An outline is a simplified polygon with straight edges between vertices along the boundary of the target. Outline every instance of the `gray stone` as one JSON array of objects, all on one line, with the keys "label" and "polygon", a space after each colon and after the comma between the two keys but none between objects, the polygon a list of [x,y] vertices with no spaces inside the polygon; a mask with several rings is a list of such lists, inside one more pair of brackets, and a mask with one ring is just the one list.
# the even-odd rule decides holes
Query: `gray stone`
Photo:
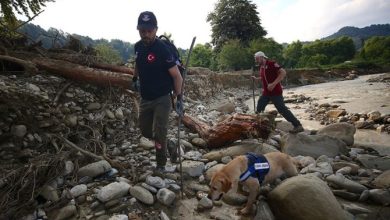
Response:
[{"label": "gray stone", "polygon": [[223,194],[222,199],[226,204],[237,206],[245,204],[247,201],[247,197],[239,193],[233,192],[230,192]]},{"label": "gray stone", "polygon": [[329,157],[333,158],[338,155],[342,154],[346,154],[347,152],[346,144],[342,141],[336,138],[325,135],[307,135],[304,133],[299,133],[295,135],[287,134],[282,137],[282,141],[281,145],[282,149],[282,152],[286,153],[292,156],[296,156],[300,155],[305,156],[310,156],[316,158],[322,155],[325,155]]},{"label": "gray stone", "polygon": [[144,137],[141,137],[138,146],[139,147],[146,150],[150,150],[155,148],[155,144],[154,141],[148,139]]},{"label": "gray stone", "polygon": [[23,137],[27,134],[27,127],[24,125],[14,125],[16,126],[12,126],[11,131],[12,135],[14,135],[14,136],[22,138]]},{"label": "gray stone", "polygon": [[147,184],[159,189],[162,188],[166,188],[167,186],[165,182],[161,177],[155,176],[147,176],[146,178],[146,182]]},{"label": "gray stone", "polygon": [[212,200],[211,200],[206,197],[202,197],[199,201],[198,206],[201,209],[211,209],[213,206],[213,204]]},{"label": "gray stone", "polygon": [[158,201],[163,204],[167,206],[170,206],[172,204],[176,197],[175,193],[166,188],[163,188],[158,191],[156,196]]},{"label": "gray stone", "polygon": [[192,177],[197,177],[203,174],[204,168],[205,166],[203,162],[195,161],[186,160],[182,162],[182,170],[185,174],[186,173]]},{"label": "gray stone", "polygon": [[340,205],[325,182],[311,175],[303,175],[289,178],[284,181],[268,194],[268,201],[277,219],[302,220],[326,220],[330,219],[335,220],[345,220],[346,216]]},{"label": "gray stone", "polygon": [[376,188],[380,188],[384,189],[386,188],[390,188],[390,170],[387,170],[375,178],[371,183]]},{"label": "gray stone", "polygon": [[350,180],[346,178],[341,174],[337,174],[335,175],[331,175],[327,177],[326,176],[326,181],[339,187],[345,189],[350,192],[357,193],[361,193],[368,188],[363,185],[354,181]]},{"label": "gray stone", "polygon": [[119,198],[124,196],[128,194],[129,188],[132,187],[128,184],[124,182],[114,182],[105,186],[98,192],[97,197],[101,202],[106,202],[110,200]]},{"label": "gray stone", "polygon": [[87,192],[87,185],[83,184],[79,184],[81,185],[77,185],[72,188],[71,188],[70,192],[73,197],[77,197],[83,195]]},{"label": "gray stone", "polygon": [[360,154],[357,156],[357,160],[361,163],[362,163],[364,167],[372,169],[377,169],[385,171],[390,169],[390,157],[380,157],[372,155],[366,154]]},{"label": "gray stone", "polygon": [[101,104],[99,103],[91,103],[85,108],[88,110],[97,110],[101,108]]},{"label": "gray stone", "polygon": [[390,205],[390,191],[383,189],[371,189],[373,190],[369,190],[369,199],[381,205],[385,206]]},{"label": "gray stone", "polygon": [[155,194],[158,192],[158,189],[150,185],[145,183],[141,183],[142,188],[143,187],[152,193]]},{"label": "gray stone", "polygon": [[191,143],[195,145],[196,146],[204,148],[207,147],[207,143],[204,139],[197,137],[195,139],[194,137],[191,141]]},{"label": "gray stone", "polygon": [[75,205],[69,205],[57,210],[56,209],[54,216],[51,218],[48,219],[58,220],[61,220],[68,219],[68,218],[73,216],[77,214],[77,210]]},{"label": "gray stone", "polygon": [[257,204],[256,214],[254,218],[254,219],[265,220],[275,220],[275,218],[268,204],[265,200],[261,199],[260,199]]},{"label": "gray stone", "polygon": [[322,135],[327,135],[342,140],[348,146],[352,146],[354,143],[354,135],[356,131],[356,127],[348,123],[342,122],[344,123],[339,123],[331,124],[325,127],[320,129],[317,133],[317,134]]},{"label": "gray stone", "polygon": [[336,196],[352,201],[357,201],[359,199],[360,195],[358,194],[352,193],[345,190],[332,190],[333,194]]},{"label": "gray stone", "polygon": [[138,200],[145,204],[149,205],[153,205],[154,203],[154,199],[153,195],[149,191],[144,188],[140,186],[135,186],[130,188],[130,194]]},{"label": "gray stone", "polygon": [[360,206],[357,204],[351,203],[347,203],[349,204],[343,204],[344,209],[349,212],[353,214],[354,215],[370,213],[372,212],[370,210]]},{"label": "gray stone", "polygon": [[88,176],[93,178],[106,172],[110,170],[111,170],[111,166],[106,160],[102,160],[100,161],[86,165],[87,166],[81,167],[78,171],[78,173],[79,177],[83,177]]}]

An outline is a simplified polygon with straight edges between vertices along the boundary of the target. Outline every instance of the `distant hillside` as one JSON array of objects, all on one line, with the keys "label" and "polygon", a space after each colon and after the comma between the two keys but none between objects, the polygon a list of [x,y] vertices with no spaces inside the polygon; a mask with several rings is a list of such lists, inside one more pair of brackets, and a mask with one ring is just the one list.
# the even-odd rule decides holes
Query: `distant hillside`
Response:
[{"label": "distant hillside", "polygon": [[348,36],[352,38],[354,42],[357,49],[361,48],[364,41],[369,38],[373,36],[390,36],[390,24],[374,24],[376,25],[371,25],[363,28],[359,28],[350,26],[347,26],[342,28],[337,32],[331,35],[321,39],[322,40],[328,40],[335,39],[342,36]]},{"label": "distant hillside", "polygon": [[[39,26],[29,23],[27,23],[18,30],[27,35],[35,42],[41,41],[43,47],[47,49],[52,48],[58,48],[62,47],[67,44],[69,34],[57,29],[53,28],[48,29],[47,31]],[[128,42],[126,42],[116,39],[109,41],[105,39],[101,39],[95,40],[87,36],[83,36],[75,34],[71,35],[81,41],[84,46],[91,46],[93,47],[99,44],[104,43],[109,45],[113,48],[118,51],[122,58],[125,63],[128,60],[130,56],[134,54],[134,45]]]}]

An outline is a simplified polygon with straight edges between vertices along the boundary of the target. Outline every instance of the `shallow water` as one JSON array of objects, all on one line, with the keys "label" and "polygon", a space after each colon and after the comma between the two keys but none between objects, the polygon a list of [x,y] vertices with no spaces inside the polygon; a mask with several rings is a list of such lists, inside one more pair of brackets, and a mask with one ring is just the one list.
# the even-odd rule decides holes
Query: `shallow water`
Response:
[{"label": "shallow water", "polygon": [[[340,108],[344,108],[349,113],[367,113],[371,111],[378,111],[384,114],[390,114],[390,84],[375,82],[373,83],[367,82],[368,79],[376,77],[382,74],[377,74],[373,75],[363,75],[354,80],[338,81],[310,85],[286,89],[284,91],[285,98],[293,94],[302,95],[315,99],[312,103],[327,103],[340,105]],[[374,130],[358,129],[355,135],[355,141],[366,143],[371,143],[390,146],[390,135],[384,133],[380,133]],[[309,115],[310,114],[304,112],[309,106],[309,104],[294,104],[288,103],[287,105],[293,113],[301,122],[305,129],[316,130],[324,126],[317,121],[307,120]],[[249,107],[251,112],[253,112],[253,99],[245,101]],[[274,105],[270,104],[266,106],[266,111],[274,109]],[[257,102],[258,97],[256,97]]]}]

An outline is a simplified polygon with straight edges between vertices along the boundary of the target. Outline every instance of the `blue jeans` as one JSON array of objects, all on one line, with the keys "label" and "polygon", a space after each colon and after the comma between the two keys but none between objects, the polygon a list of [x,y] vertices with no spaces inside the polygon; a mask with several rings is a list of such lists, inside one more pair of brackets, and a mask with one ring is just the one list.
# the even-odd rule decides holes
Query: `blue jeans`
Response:
[{"label": "blue jeans", "polygon": [[299,126],[302,124],[300,122],[285,105],[283,96],[264,96],[262,95],[259,99],[257,105],[257,112],[263,112],[269,101],[273,101],[272,102],[279,113],[288,121],[293,124],[294,127]]}]

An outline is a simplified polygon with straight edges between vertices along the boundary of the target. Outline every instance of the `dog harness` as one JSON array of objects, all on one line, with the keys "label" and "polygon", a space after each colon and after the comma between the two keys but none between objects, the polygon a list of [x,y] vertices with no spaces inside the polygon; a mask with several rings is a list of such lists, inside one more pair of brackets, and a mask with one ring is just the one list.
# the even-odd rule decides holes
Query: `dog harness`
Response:
[{"label": "dog harness", "polygon": [[248,167],[246,171],[242,174],[240,176],[240,181],[242,182],[246,180],[250,177],[253,177],[258,179],[259,183],[262,183],[266,174],[269,172],[270,167],[268,162],[266,158],[262,155],[259,156],[251,152],[247,152],[246,156],[248,160]]}]

